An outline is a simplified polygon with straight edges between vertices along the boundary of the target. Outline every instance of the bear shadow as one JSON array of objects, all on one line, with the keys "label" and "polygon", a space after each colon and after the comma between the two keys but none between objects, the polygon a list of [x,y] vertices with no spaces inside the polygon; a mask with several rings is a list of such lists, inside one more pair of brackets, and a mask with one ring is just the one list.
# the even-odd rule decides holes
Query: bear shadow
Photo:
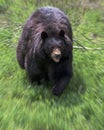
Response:
[{"label": "bear shadow", "polygon": [[30,98],[29,97],[29,102],[31,102],[31,103],[36,101],[40,101],[40,99],[43,103],[44,102],[48,101],[50,105],[64,106],[67,107],[75,106],[79,104],[83,103],[83,99],[80,97],[85,93],[86,89],[86,85],[83,75],[81,75],[81,72],[76,71],[74,74],[72,79],[71,80],[71,81],[67,87],[64,91],[62,95],[57,97],[52,94],[52,84],[48,82],[48,83],[43,82],[41,85],[37,85],[37,83],[35,83],[35,82],[31,84],[30,82],[26,80],[27,76],[24,77],[24,81],[25,81],[24,83],[27,87],[27,82],[30,87],[29,89],[32,89],[33,93],[29,96]]}]

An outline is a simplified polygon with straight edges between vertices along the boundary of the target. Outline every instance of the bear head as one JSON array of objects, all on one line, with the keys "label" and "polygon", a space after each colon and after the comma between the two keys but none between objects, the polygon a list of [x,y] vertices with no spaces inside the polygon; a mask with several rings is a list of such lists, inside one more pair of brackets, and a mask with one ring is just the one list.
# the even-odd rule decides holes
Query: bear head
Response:
[{"label": "bear head", "polygon": [[61,59],[67,57],[65,58],[69,57],[69,55],[72,51],[72,42],[69,37],[66,36],[68,35],[66,35],[64,30],[60,30],[59,34],[56,36],[48,36],[48,33],[44,31],[41,33],[41,37],[43,41],[42,45],[43,47],[44,52],[46,55],[47,56],[53,61],[56,63],[60,62]]}]

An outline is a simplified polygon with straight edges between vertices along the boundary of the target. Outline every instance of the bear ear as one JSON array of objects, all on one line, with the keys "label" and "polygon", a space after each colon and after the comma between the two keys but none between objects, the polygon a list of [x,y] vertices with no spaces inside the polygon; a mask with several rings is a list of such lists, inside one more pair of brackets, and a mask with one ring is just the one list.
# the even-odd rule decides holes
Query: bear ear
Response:
[{"label": "bear ear", "polygon": [[41,34],[41,37],[44,41],[47,37],[48,39],[48,36],[46,32],[44,30]]},{"label": "bear ear", "polygon": [[65,33],[64,29],[63,31],[62,29],[59,34],[61,37],[64,37]]}]

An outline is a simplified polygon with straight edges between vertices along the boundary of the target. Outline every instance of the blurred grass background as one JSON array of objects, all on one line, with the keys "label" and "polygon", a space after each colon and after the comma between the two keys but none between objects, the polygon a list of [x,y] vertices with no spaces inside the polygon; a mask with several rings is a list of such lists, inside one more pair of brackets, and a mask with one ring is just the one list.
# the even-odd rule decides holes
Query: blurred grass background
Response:
[{"label": "blurred grass background", "polygon": [[[104,50],[94,50],[98,48],[104,49],[104,0],[60,0],[27,0],[0,0],[0,130],[104,130]],[[74,38],[74,46],[81,47],[82,45],[82,49],[74,48],[73,52],[74,56],[73,59],[74,75],[69,85],[61,97],[56,97],[51,94],[51,87],[44,84],[40,86],[30,84],[27,78],[25,71],[20,68],[17,62],[16,57],[16,47],[19,38],[21,34],[23,25],[27,19],[37,8],[43,6],[54,6],[59,8],[67,14],[70,19],[72,25]],[[93,50],[87,50],[83,47],[88,47]]]}]

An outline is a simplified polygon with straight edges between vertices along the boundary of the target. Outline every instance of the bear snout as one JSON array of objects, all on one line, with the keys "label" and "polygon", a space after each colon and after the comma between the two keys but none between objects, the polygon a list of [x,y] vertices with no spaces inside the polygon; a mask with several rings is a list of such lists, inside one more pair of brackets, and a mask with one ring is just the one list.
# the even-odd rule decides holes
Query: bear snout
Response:
[{"label": "bear snout", "polygon": [[60,48],[57,48],[53,49],[51,56],[51,58],[52,58],[54,62],[59,62],[61,58],[61,52]]}]

